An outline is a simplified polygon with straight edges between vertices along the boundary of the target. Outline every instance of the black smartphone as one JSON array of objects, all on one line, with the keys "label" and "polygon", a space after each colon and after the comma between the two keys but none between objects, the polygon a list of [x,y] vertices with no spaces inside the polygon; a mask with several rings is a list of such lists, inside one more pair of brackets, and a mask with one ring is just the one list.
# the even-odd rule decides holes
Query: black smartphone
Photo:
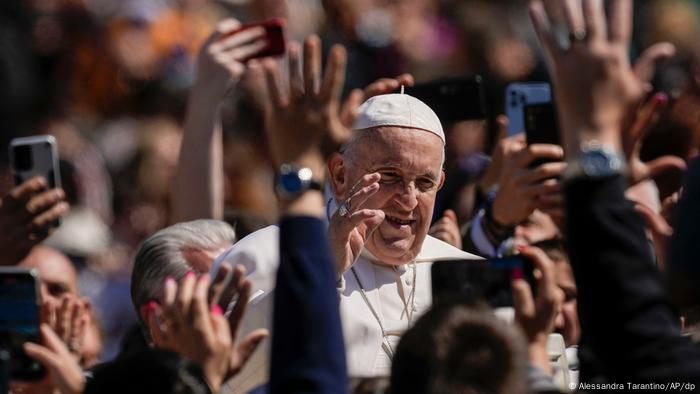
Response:
[{"label": "black smartphone", "polygon": [[59,168],[59,163],[56,139],[50,135],[39,135],[39,136],[15,138],[10,141],[10,155],[12,172],[16,186],[31,178],[38,175],[45,177],[49,188],[60,188],[61,184]]},{"label": "black smartphone", "polygon": [[[60,171],[57,144],[55,138],[49,134],[29,137],[15,138],[10,141],[10,145],[9,152],[11,169],[15,185],[18,185],[36,176],[43,176],[46,180],[49,189],[60,188],[61,184]],[[52,228],[60,226],[60,218],[51,223]]]},{"label": "black smartphone", "polygon": [[527,142],[529,145],[534,144],[548,144],[561,145],[561,141],[556,111],[552,102],[544,102],[546,103],[528,104],[523,107],[523,114],[525,121],[525,129]]},{"label": "black smartphone", "polygon": [[521,278],[525,278],[534,290],[534,270],[532,262],[521,256],[512,256],[503,258],[494,258],[486,260],[467,260],[434,262],[432,266],[432,292],[434,302],[439,302],[446,299],[457,300],[470,304],[480,301],[488,303],[492,307],[498,307],[513,306],[512,281]]},{"label": "black smartphone", "polygon": [[418,98],[434,110],[441,122],[445,125],[458,121],[485,119],[487,114],[482,78],[479,76],[442,79],[405,88],[405,93]]},{"label": "black smartphone", "polygon": [[41,379],[45,374],[45,370],[41,364],[27,356],[23,349],[23,344],[28,341],[37,343],[41,343],[39,328],[40,322],[40,305],[38,276],[35,270],[10,267],[0,267],[0,351],[9,352],[9,374],[11,380],[28,381],[35,381]]}]

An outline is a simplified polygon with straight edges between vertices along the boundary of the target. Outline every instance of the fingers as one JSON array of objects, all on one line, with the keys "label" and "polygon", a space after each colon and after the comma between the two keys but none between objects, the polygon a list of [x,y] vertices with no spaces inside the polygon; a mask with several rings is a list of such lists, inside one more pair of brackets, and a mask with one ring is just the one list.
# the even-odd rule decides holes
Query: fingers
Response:
[{"label": "fingers", "polygon": [[634,73],[640,81],[647,83],[653,78],[656,70],[656,66],[659,62],[669,58],[675,55],[676,49],[673,44],[666,42],[661,42],[653,45],[646,49],[637,60],[634,65],[633,68]]},{"label": "fingers", "polygon": [[220,265],[215,278],[210,287],[209,294],[209,302],[213,304],[217,304],[225,308],[225,306],[219,303],[224,292],[225,288],[231,278],[233,273],[233,269],[230,264],[225,262]]},{"label": "fingers", "polygon": [[238,347],[238,355],[240,362],[240,367],[242,368],[263,340],[267,338],[269,334],[268,330],[264,329],[257,329],[251,333],[243,339]]},{"label": "fingers", "polygon": [[304,42],[304,54],[303,52],[304,62],[303,66],[304,72],[304,81],[306,93],[315,96],[318,91],[321,72],[321,45],[319,37],[315,35],[311,35]]},{"label": "fingers", "polygon": [[353,89],[349,94],[341,108],[340,115],[340,119],[342,124],[348,128],[352,126],[357,116],[359,106],[362,104],[365,96],[363,91],[360,89]]},{"label": "fingers", "polygon": [[46,189],[47,186],[45,178],[40,176],[36,176],[11,189],[7,197],[3,198],[3,205],[9,209],[14,210],[17,204],[23,204],[27,201],[34,195]]},{"label": "fingers", "polygon": [[234,304],[238,299],[238,291],[244,278],[245,269],[241,265],[239,269],[237,265],[236,267],[229,267],[232,271],[231,280],[227,282],[222,294],[219,304],[226,313],[229,317]]},{"label": "fingers", "polygon": [[549,162],[540,165],[534,169],[526,171],[520,176],[520,181],[526,184],[533,184],[545,180],[558,177],[565,171],[567,164],[564,162]]},{"label": "fingers", "polygon": [[319,100],[324,103],[328,102],[339,103],[344,84],[347,59],[347,53],[345,49],[342,45],[334,45],[331,49],[327,66],[325,72],[319,95]]},{"label": "fingers", "polygon": [[507,132],[509,121],[508,117],[504,115],[500,115],[496,117],[496,122],[498,130],[497,137],[497,141],[501,141],[507,137]]},{"label": "fingers", "polygon": [[402,86],[413,86],[415,82],[413,76],[407,73],[408,74],[403,74],[393,79],[391,78],[382,78],[368,85],[364,90],[364,100],[365,100],[378,95],[394,92]]},{"label": "fingers", "polygon": [[610,41],[619,43],[627,47],[630,41],[632,33],[633,4],[631,0],[612,0],[610,6],[610,16],[608,25]]},{"label": "fingers", "polygon": [[532,144],[518,153],[515,159],[518,168],[527,168],[533,161],[540,159],[547,159],[555,161],[562,161],[564,157],[563,149],[559,146],[546,144]]},{"label": "fingers", "polygon": [[512,290],[514,307],[517,314],[529,318],[535,317],[536,310],[531,288],[529,284],[524,279],[517,279],[512,282]]},{"label": "fingers", "polygon": [[[573,32],[585,30],[584,18],[582,14],[581,1],[579,0],[563,0],[562,5],[564,17],[568,31]],[[555,0],[560,2],[561,0]]]},{"label": "fingers", "polygon": [[281,78],[277,64],[273,59],[266,59],[262,62],[264,71],[267,89],[268,94],[274,108],[285,108],[288,104],[288,99],[287,95],[282,88]]},{"label": "fingers", "polygon": [[227,33],[237,29],[242,25],[237,19],[231,18],[227,18],[217,23],[216,31],[219,35]]},{"label": "fingers", "polygon": [[639,203],[635,203],[635,210],[641,217],[644,221],[647,227],[654,233],[661,236],[669,237],[673,235],[673,229],[666,220],[665,218],[655,212],[650,208],[643,204]]},{"label": "fingers", "polygon": [[252,28],[247,29],[236,32],[210,45],[210,53],[217,53],[225,51],[229,51],[257,41],[261,41],[265,43],[264,39],[266,32],[264,28],[260,26],[257,26]]},{"label": "fingers", "polygon": [[190,309],[192,306],[192,301],[196,278],[194,272],[190,271],[184,277],[181,281],[175,299],[175,315],[181,323],[187,324],[191,322],[190,317],[191,316]]},{"label": "fingers", "polygon": [[448,209],[443,213],[443,217],[448,219],[449,220],[450,220],[456,224],[458,224],[458,221],[456,213],[455,214],[454,210]]},{"label": "fingers", "polygon": [[291,97],[296,98],[302,96],[304,91],[304,84],[301,72],[301,45],[297,42],[293,41],[288,44],[288,58],[289,76]]},{"label": "fingers", "polygon": [[557,286],[554,268],[554,264],[545,253],[541,249],[534,247],[525,247],[520,249],[520,254],[531,261],[536,269],[542,274],[538,279],[537,296],[539,298],[545,297],[548,301],[555,301]]},{"label": "fingers", "polygon": [[546,53],[551,58],[560,51],[558,43],[553,33],[543,4],[541,0],[535,0],[530,2],[529,11],[533,26]]},{"label": "fingers", "polygon": [[242,278],[245,276],[245,269],[241,266],[237,266],[236,269],[241,273],[239,274],[240,278],[237,288],[238,299],[229,317],[229,322],[231,329],[231,336],[235,342],[239,329],[249,301],[251,290],[251,281]]},{"label": "fingers", "polygon": [[629,140],[628,144],[633,145],[640,142],[646,134],[658,120],[662,109],[666,107],[668,103],[668,97],[664,92],[659,92],[644,104],[637,114],[631,127],[627,131],[627,135],[626,139]]},{"label": "fingers", "polygon": [[153,300],[145,307],[146,320],[153,343],[157,348],[169,348],[169,332],[162,325],[163,313],[161,307],[157,305]]},{"label": "fingers", "polygon": [[655,177],[668,171],[687,171],[687,165],[685,161],[679,157],[675,156],[664,156],[648,162],[646,164],[648,171],[648,177]]},{"label": "fingers", "polygon": [[[378,182],[379,178],[379,174],[370,174],[373,176],[369,178],[371,183],[353,194],[347,199],[345,200],[344,204],[347,210],[350,212],[360,209],[368,199],[368,198],[374,194],[378,191],[380,187]],[[340,215],[339,211],[337,214]]]},{"label": "fingers", "polygon": [[190,320],[193,324],[193,327],[198,330],[206,337],[210,337],[214,335],[212,328],[212,323],[209,314],[210,310],[208,300],[208,293],[210,282],[209,275],[205,273],[199,276],[194,285],[190,310]]},{"label": "fingers", "polygon": [[169,325],[168,329],[170,330],[177,329],[176,310],[175,302],[178,286],[174,279],[167,277],[165,281],[162,299],[161,300],[161,305],[164,322]]},{"label": "fingers", "polygon": [[604,9],[602,0],[582,0],[582,7],[587,39],[590,41],[596,41],[605,39],[606,29],[606,22]]}]

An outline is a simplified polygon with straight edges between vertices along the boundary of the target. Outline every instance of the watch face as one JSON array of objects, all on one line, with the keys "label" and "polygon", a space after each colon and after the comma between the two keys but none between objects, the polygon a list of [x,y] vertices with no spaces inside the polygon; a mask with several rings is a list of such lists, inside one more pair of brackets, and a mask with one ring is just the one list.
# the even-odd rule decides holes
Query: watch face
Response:
[{"label": "watch face", "polygon": [[584,173],[589,176],[606,176],[614,174],[619,170],[619,159],[615,157],[612,157],[604,152],[600,151],[590,151],[581,159],[581,166]]},{"label": "watch face", "polygon": [[282,189],[286,192],[291,194],[298,193],[302,191],[302,181],[299,177],[297,173],[291,172],[284,174],[280,175],[279,182]]}]

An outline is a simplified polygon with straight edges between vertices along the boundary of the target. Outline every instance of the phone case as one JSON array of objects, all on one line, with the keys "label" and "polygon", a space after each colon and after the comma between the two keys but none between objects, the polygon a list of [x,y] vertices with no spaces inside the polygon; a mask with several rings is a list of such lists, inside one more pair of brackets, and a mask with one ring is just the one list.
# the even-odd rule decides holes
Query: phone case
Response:
[{"label": "phone case", "polygon": [[55,138],[50,135],[43,135],[39,136],[27,137],[13,139],[10,143],[10,157],[12,172],[16,186],[29,179],[38,175],[45,177],[49,188],[60,188],[61,184],[59,168],[57,145]]},{"label": "phone case", "polygon": [[549,83],[511,83],[507,88],[505,98],[506,115],[509,121],[507,132],[508,137],[524,132],[525,130],[524,106],[528,104],[538,104],[551,102],[551,89]]}]

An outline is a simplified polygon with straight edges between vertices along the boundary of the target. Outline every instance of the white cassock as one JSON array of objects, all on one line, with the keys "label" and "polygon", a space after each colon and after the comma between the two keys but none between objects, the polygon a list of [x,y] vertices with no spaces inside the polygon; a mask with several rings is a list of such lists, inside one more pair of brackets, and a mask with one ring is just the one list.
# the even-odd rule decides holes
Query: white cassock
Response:
[{"label": "white cassock", "polygon": [[[401,334],[429,308],[432,302],[431,281],[430,271],[432,262],[481,258],[458,249],[431,236],[427,236],[420,252],[413,262],[399,266],[381,265],[365,249],[352,268],[343,275],[339,289],[341,318],[346,349],[348,373],[351,377],[389,376],[392,356]],[[253,233],[242,239],[215,260],[212,269],[213,276],[222,262],[244,265],[253,285],[252,292],[259,294],[249,307],[242,324],[239,340],[252,330],[258,328],[272,328],[272,295],[279,259],[279,227],[269,226]],[[263,342],[244,369],[233,379],[226,384],[221,392],[234,393],[243,393],[267,381],[269,362],[269,340]]]}]

